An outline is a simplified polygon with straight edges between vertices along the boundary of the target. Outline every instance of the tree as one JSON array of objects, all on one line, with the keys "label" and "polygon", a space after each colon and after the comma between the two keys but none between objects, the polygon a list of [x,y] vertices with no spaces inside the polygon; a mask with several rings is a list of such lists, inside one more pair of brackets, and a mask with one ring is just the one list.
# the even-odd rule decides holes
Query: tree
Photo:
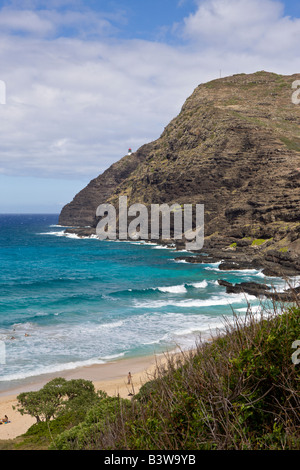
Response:
[{"label": "tree", "polygon": [[[40,391],[20,393],[17,398],[18,402],[15,408],[23,415],[28,414],[36,418],[37,422],[44,421],[48,421],[52,418],[56,417],[61,414],[79,409],[86,409],[93,404],[99,399],[99,394],[96,393],[94,386],[92,382],[81,379],[67,381],[65,378],[56,378],[46,384]],[[101,392],[102,399],[106,395],[105,392]]]}]

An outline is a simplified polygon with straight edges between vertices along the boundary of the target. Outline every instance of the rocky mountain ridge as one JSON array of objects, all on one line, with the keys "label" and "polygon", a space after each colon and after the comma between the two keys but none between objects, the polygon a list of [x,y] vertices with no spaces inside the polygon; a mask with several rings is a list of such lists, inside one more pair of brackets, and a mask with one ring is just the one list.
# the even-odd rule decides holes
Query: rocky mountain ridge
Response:
[{"label": "rocky mountain ridge", "polygon": [[[300,105],[292,104],[293,82],[300,79],[300,74],[285,76],[267,72],[258,72],[253,74],[239,74],[199,85],[184,104],[179,115],[172,120],[158,139],[141,147],[138,151],[116,163],[94,180],[63,209],[59,221],[60,225],[77,226],[72,230],[80,234],[94,233],[97,221],[95,214],[99,204],[107,201],[117,206],[119,195],[128,196],[128,204],[141,203],[148,205],[154,203],[205,204],[205,241],[203,251],[216,259],[224,259],[239,265],[261,265],[271,274],[291,275],[300,274],[300,213]],[[201,253],[193,261],[202,262]],[[85,229],[88,224],[91,228]]]}]

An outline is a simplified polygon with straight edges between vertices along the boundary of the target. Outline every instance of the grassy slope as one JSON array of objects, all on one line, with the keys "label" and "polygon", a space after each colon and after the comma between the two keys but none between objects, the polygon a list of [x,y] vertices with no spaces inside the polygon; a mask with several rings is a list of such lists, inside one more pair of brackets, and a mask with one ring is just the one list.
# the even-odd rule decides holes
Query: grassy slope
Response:
[{"label": "grassy slope", "polygon": [[132,402],[115,397],[102,399],[86,415],[79,425],[69,416],[60,417],[50,422],[50,427],[45,423],[36,424],[23,436],[13,441],[0,444],[0,449],[62,449],[136,449],[140,450],[251,449],[300,449],[300,366],[292,362],[292,343],[300,337],[300,307],[277,311],[277,306],[271,314],[264,311],[264,317],[258,319],[249,313],[246,322],[236,317],[233,324],[226,324],[226,333],[217,337],[210,343],[198,344],[196,353],[184,353],[179,359],[169,356],[167,367],[157,369],[154,379],[146,383]]}]

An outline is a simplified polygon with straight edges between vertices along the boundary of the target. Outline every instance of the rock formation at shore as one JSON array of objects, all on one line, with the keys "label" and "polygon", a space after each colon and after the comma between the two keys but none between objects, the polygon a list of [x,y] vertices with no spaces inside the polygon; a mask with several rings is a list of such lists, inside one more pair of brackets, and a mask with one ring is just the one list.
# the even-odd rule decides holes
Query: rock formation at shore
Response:
[{"label": "rock formation at shore", "polygon": [[220,286],[224,286],[226,289],[226,293],[232,293],[236,294],[238,293],[242,293],[259,297],[264,297],[276,301],[289,302],[300,301],[300,287],[291,287],[282,292],[278,292],[272,289],[267,285],[254,282],[245,282],[234,284],[223,280],[219,280],[218,282]]},{"label": "rock formation at shore", "polygon": [[[253,74],[239,74],[199,85],[185,103],[179,115],[171,121],[157,140],[142,147],[136,152],[121,159],[93,181],[84,189],[62,210],[59,221],[61,225],[76,226],[73,230],[80,234],[85,234],[85,226],[91,226],[90,233],[95,231],[97,206],[105,201],[117,205],[119,195],[128,195],[128,204],[141,203],[148,205],[152,203],[205,204],[205,242],[203,251],[214,259],[223,260],[239,269],[245,267],[263,267],[267,275],[300,275],[300,219],[299,215],[300,199],[300,106],[292,103],[292,83],[300,78],[300,74],[284,76],[266,72],[258,72]],[[202,262],[201,254],[196,254],[194,262]]]}]

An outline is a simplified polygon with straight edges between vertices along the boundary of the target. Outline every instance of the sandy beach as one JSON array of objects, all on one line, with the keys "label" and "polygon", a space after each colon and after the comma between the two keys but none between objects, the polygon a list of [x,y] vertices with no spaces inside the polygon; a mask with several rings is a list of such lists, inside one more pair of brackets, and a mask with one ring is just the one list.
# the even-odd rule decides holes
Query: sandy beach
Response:
[{"label": "sandy beach", "polygon": [[[23,416],[11,407],[17,404],[17,395],[22,392],[39,390],[46,383],[53,378],[58,377],[63,377],[69,380],[82,378],[83,379],[90,380],[94,383],[96,390],[103,390],[111,396],[115,396],[119,394],[122,398],[130,398],[130,393],[137,393],[141,386],[146,382],[152,378],[157,365],[163,364],[167,359],[167,355],[153,355],[153,356],[120,360],[104,364],[80,368],[55,374],[47,375],[38,377],[29,384],[22,386],[22,387],[0,393],[0,419],[7,415],[10,423],[0,425],[0,440],[4,440],[13,439],[25,433],[36,420],[28,415]],[[128,386],[128,381],[127,377],[129,372],[132,374],[132,384]]]}]

